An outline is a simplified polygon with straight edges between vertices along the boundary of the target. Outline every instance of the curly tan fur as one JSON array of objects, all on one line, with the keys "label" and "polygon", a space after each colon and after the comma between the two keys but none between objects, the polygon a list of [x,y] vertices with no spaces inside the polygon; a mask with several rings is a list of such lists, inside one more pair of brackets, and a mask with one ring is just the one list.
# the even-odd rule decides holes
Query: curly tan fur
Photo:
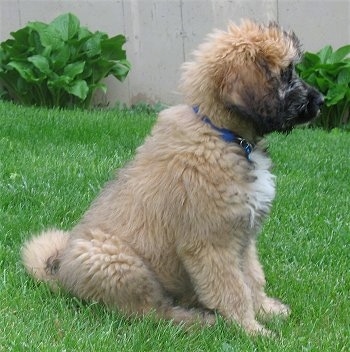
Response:
[{"label": "curly tan fur", "polygon": [[[177,322],[211,324],[215,322],[215,312],[237,323],[250,333],[269,333],[256,319],[257,313],[288,315],[290,309],[277,300],[267,297],[264,291],[265,277],[256,252],[256,237],[263,220],[269,212],[275,193],[274,177],[270,172],[271,163],[263,147],[257,145],[248,160],[244,151],[238,144],[224,141],[216,129],[201,120],[206,114],[217,127],[229,129],[255,144],[266,134],[273,131],[288,131],[296,124],[315,117],[323,98],[296,76],[292,67],[301,54],[295,34],[285,32],[275,24],[264,26],[246,20],[241,26],[231,24],[226,32],[217,30],[196,50],[194,62],[184,63],[184,71],[181,84],[188,104],[172,107],[161,112],[151,134],[137,151],[135,158],[106,186],[79,223],[70,232],[69,236],[56,230],[47,232],[28,241],[22,251],[23,261],[29,273],[38,279],[58,284],[78,297],[101,302],[128,315],[143,314],[153,311],[161,318],[171,319]],[[199,112],[194,112],[192,105],[198,106]]]}]

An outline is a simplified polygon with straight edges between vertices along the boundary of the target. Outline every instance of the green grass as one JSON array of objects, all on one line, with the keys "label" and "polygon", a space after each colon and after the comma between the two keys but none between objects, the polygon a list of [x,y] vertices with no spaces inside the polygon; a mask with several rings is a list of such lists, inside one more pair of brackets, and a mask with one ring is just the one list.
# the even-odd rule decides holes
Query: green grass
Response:
[{"label": "green grass", "polygon": [[165,322],[157,322],[150,318],[129,320],[96,304],[83,303],[67,294],[52,294],[44,284],[36,283],[27,276],[19,261],[20,244],[32,233],[51,226],[69,229],[76,223],[106,180],[113,177],[114,171],[132,157],[136,148],[143,140],[154,122],[154,115],[148,111],[64,111],[17,107],[0,101],[0,347],[0,351],[249,351],[349,351],[350,293],[349,269],[350,265],[349,190],[349,152],[350,134],[338,131],[329,133],[319,130],[297,130],[288,136],[276,135],[269,136],[270,152],[275,165],[274,171],[277,176],[277,196],[271,216],[264,226],[259,243],[260,256],[265,268],[268,284],[267,290],[271,295],[278,296],[290,304],[293,314],[286,321],[275,319],[267,325],[279,335],[274,339],[248,337],[233,325],[220,320],[216,327],[189,332]]}]

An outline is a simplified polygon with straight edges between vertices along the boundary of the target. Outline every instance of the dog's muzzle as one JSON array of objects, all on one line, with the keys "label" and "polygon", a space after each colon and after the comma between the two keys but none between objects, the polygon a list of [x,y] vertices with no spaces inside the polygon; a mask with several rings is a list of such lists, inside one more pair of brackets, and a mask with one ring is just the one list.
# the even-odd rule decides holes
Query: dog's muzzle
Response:
[{"label": "dog's muzzle", "polygon": [[317,90],[314,88],[310,86],[308,86],[307,101],[307,103],[304,111],[301,111],[301,113],[298,117],[298,123],[302,123],[310,121],[317,117],[320,113],[322,107],[324,103],[324,98],[322,94]]}]

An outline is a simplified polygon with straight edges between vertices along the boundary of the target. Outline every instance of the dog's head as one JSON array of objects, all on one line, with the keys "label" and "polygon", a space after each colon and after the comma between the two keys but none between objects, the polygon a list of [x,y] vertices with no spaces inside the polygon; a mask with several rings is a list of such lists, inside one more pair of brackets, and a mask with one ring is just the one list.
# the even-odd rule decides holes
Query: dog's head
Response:
[{"label": "dog's head", "polygon": [[[201,45],[195,53],[195,61],[184,64],[184,71],[182,79],[182,86],[188,103],[199,106],[202,112],[210,115],[223,114],[255,128],[253,133],[260,136],[273,131],[290,131],[294,125],[307,122],[316,117],[323,102],[323,98],[321,94],[298,77],[295,71],[295,65],[299,60],[301,56],[299,41],[293,32],[287,32],[283,30],[275,23],[265,26],[249,21],[244,21],[240,26],[230,25],[227,32],[217,31],[210,36],[207,42]],[[217,120],[219,117],[209,116]]]}]

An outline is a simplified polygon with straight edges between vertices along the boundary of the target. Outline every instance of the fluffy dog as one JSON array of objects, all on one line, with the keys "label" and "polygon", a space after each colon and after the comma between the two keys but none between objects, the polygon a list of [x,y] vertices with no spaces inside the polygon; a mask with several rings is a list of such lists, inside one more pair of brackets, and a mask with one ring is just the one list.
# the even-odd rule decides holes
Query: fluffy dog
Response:
[{"label": "fluffy dog", "polygon": [[294,125],[309,121],[317,115],[324,97],[296,76],[294,66],[301,54],[297,37],[291,32],[284,31],[277,24],[261,25],[245,20],[240,26],[230,24],[227,31],[215,31],[195,52],[193,61],[184,64],[181,85],[188,105],[175,106],[161,112],[151,134],[137,151],[135,158],[106,186],[79,223],[68,233],[57,230],[48,230],[24,244],[22,255],[25,267],[32,276],[63,288],[82,299],[99,301],[129,316],[153,312],[160,318],[170,319],[175,322],[213,324],[216,312],[230,321],[234,321],[250,333],[269,333],[256,319],[258,314],[289,315],[289,308],[275,299],[267,297],[264,291],[265,277],[257,256],[256,238],[263,220],[269,212],[275,193],[274,177],[270,172],[271,162],[260,142],[263,136],[273,131],[290,131]]}]

